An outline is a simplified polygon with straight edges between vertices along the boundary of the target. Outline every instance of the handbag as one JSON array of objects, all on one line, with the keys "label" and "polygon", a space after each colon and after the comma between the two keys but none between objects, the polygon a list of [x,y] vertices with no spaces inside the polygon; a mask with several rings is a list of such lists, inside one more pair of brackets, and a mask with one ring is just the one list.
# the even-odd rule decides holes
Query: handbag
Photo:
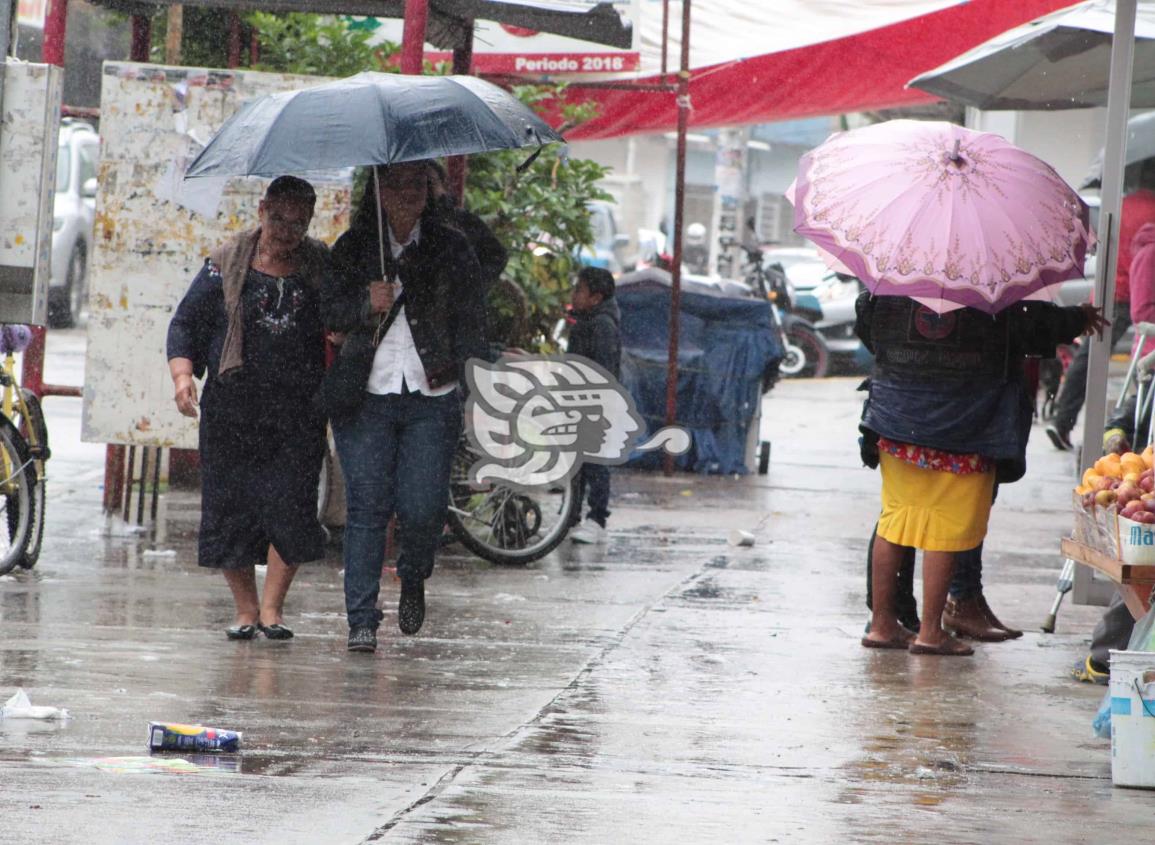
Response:
[{"label": "handbag", "polygon": [[359,411],[363,403],[367,385],[377,348],[396,318],[404,301],[405,292],[403,289],[371,336],[363,332],[353,332],[347,338],[338,355],[323,377],[318,397],[320,410],[330,421],[339,422],[349,419]]}]

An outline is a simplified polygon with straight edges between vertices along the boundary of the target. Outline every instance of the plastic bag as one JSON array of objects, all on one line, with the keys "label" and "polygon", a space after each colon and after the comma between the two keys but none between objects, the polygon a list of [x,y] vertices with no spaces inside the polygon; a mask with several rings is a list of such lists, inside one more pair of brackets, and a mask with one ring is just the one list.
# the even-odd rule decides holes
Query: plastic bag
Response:
[{"label": "plastic bag", "polygon": [[1094,735],[1099,738],[1107,739],[1111,739],[1111,695],[1109,689],[1105,694],[1097,713],[1092,723]]},{"label": "plastic bag", "polygon": [[7,719],[36,719],[40,720],[67,719],[69,714],[66,709],[47,706],[33,706],[24,690],[20,688],[0,709],[0,718]]},{"label": "plastic bag", "polygon": [[1155,652],[1155,603],[1146,614],[1135,623],[1127,649],[1129,651]]}]

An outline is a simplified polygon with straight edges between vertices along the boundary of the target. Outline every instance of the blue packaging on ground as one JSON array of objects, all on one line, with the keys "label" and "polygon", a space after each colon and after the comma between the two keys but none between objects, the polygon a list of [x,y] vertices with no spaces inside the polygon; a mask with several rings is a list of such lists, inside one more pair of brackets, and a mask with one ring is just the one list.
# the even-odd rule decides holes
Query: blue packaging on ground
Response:
[{"label": "blue packaging on ground", "polygon": [[149,722],[149,747],[151,751],[202,751],[236,752],[240,750],[242,733],[229,730],[196,725],[173,723]]}]

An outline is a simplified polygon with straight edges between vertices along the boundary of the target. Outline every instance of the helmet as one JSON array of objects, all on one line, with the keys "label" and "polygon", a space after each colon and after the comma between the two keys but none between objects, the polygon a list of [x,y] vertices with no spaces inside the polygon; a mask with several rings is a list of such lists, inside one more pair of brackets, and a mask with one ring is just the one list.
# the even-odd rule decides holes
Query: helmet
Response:
[{"label": "helmet", "polygon": [[706,227],[700,221],[687,225],[686,234],[687,242],[695,245],[704,243],[706,236]]}]

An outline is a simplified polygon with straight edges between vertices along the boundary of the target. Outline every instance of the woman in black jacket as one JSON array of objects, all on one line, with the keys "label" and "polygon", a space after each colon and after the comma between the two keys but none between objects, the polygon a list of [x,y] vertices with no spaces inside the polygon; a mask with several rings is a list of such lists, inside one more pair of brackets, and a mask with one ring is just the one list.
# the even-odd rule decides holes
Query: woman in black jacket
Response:
[{"label": "woman in black jacket", "polygon": [[447,511],[450,467],[461,429],[462,411],[456,389],[468,359],[488,356],[479,265],[464,235],[435,214],[428,190],[428,163],[422,161],[377,167],[352,226],[334,245],[335,284],[321,304],[327,328],[346,334],[345,347],[369,344],[375,349],[367,383],[350,387],[361,395],[356,411],[331,421],[346,483],[348,513],[344,537],[345,589],[350,651],[373,652],[376,648],[376,630],[382,617],[377,604],[388,522],[395,513],[399,520],[401,553],[396,568],[402,585],[397,620],[402,633],[416,634],[425,619],[424,582],[431,574]]}]

